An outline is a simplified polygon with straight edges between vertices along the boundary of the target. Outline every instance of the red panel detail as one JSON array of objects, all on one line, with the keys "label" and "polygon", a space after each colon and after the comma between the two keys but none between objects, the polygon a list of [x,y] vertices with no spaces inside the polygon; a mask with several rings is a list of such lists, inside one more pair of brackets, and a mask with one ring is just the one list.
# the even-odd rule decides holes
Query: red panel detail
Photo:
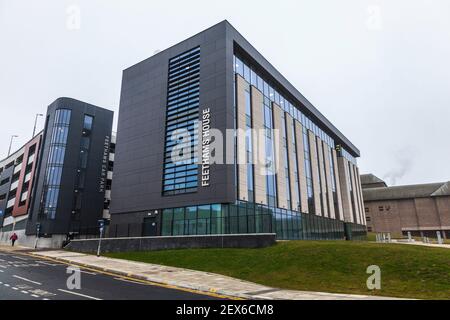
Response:
[{"label": "red panel detail", "polygon": [[[12,216],[15,217],[26,215],[28,211],[30,204],[30,200],[32,192],[34,177],[35,179],[35,172],[38,161],[39,151],[40,151],[42,134],[40,134],[28,142],[25,146],[24,156],[23,158],[21,171],[19,179],[19,183],[17,188],[16,199],[12,212]],[[28,195],[24,205],[19,206],[22,192],[25,182],[25,174],[26,168],[28,164],[28,159],[30,148],[36,143],[36,150],[35,148],[34,158],[31,171],[31,177],[29,181]]]}]

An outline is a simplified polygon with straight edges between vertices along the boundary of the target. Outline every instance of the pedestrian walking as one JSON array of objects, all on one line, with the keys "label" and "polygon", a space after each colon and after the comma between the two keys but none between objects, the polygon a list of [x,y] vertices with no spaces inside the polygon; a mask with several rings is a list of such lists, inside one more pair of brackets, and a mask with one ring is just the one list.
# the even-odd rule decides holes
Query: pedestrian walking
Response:
[{"label": "pedestrian walking", "polygon": [[12,233],[14,234],[10,237],[11,243],[12,241],[12,245],[13,247],[15,243],[18,238],[17,234],[16,233]]}]

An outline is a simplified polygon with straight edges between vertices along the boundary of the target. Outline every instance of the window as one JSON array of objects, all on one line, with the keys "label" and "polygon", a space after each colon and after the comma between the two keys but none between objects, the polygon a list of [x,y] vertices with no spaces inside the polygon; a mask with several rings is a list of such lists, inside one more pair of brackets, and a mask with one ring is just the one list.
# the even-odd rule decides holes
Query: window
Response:
[{"label": "window", "polygon": [[[91,142],[91,138],[90,136],[93,126],[94,117],[88,115],[84,115],[83,128],[81,133],[80,142],[79,155],[78,166],[76,172],[76,179],[74,188],[75,200],[72,209],[72,213],[73,213],[71,217],[73,221],[79,221],[83,204],[83,189],[85,188],[86,176],[86,170],[88,166],[89,154],[89,150]],[[107,186],[104,188],[107,189]]]},{"label": "window", "polygon": [[210,234],[210,228],[211,212],[211,208],[210,204],[205,206],[199,206],[198,209],[198,233],[196,234],[203,235]]},{"label": "window", "polygon": [[384,207],[382,206],[380,206],[378,207],[379,211],[384,211]]},{"label": "window", "polygon": [[197,233],[197,207],[193,206],[195,207],[187,207],[186,209],[185,220],[186,218],[185,227],[185,234],[188,235],[196,235]]},{"label": "window", "polygon": [[222,209],[220,204],[215,204],[211,205],[211,234],[223,234],[223,228],[222,213]]},{"label": "window", "polygon": [[[258,205],[245,201],[240,201],[235,204],[216,204],[196,206],[163,210],[162,223],[162,235],[196,234],[200,235],[211,234],[228,234],[269,233],[275,232],[279,240],[308,239],[344,239],[344,222],[322,217],[284,209],[275,208],[263,205]],[[365,227],[352,224],[353,234],[365,235],[366,231]]]},{"label": "window", "polygon": [[0,182],[0,186],[2,186],[9,182],[10,180],[9,176],[8,178],[4,179]]},{"label": "window", "polygon": [[80,168],[85,169],[87,168],[88,156],[88,152],[84,150],[80,150]]},{"label": "window", "polygon": [[367,213],[371,212],[370,211],[369,207],[365,207],[365,212]]},{"label": "window", "polygon": [[55,219],[58,200],[59,191],[62,175],[65,152],[71,115],[71,110],[65,109],[57,109],[55,115],[50,146],[49,155],[47,161],[47,166],[45,175],[44,186],[40,210],[40,215],[49,219]]},{"label": "window", "polygon": [[162,213],[162,236],[170,236],[172,235],[173,221],[173,209],[164,209]]},{"label": "window", "polygon": [[79,189],[83,189],[85,184],[85,171],[83,170],[78,170],[76,177],[76,188]]},{"label": "window", "polygon": [[33,144],[29,149],[28,153],[28,157],[31,157],[33,154],[34,156],[34,154],[36,150],[36,144]]},{"label": "window", "polygon": [[63,164],[65,155],[65,150],[66,150],[65,146],[61,146],[55,145],[54,147],[50,149],[49,155],[49,159],[50,163],[55,164]]},{"label": "window", "polygon": [[84,149],[89,149],[90,143],[90,138],[88,137],[83,136],[81,139],[81,148]]},{"label": "window", "polygon": [[[250,83],[261,91],[265,97],[271,101],[274,101],[278,104],[295,119],[302,122],[304,126],[318,136],[331,147],[335,148],[334,140],[323,130],[315,124],[306,116],[301,112],[299,107],[292,104],[282,95],[281,90],[278,88],[270,86],[268,81],[259,75],[257,71],[248,64],[242,59],[240,57],[234,56],[234,72],[240,75]],[[356,164],[356,159],[347,152],[344,157]]]},{"label": "window", "polygon": [[92,116],[86,115],[84,116],[83,129],[86,130],[91,131],[93,127],[93,123],[94,119]]},{"label": "window", "polygon": [[175,236],[180,235],[184,235],[184,231],[185,213],[184,208],[178,208],[173,210],[173,235]]},{"label": "window", "polygon": [[[197,47],[169,60],[168,89],[166,119],[166,135],[163,180],[163,195],[167,196],[185,193],[196,192],[198,184],[198,170],[196,150],[198,143],[198,125],[197,120],[199,116],[199,95],[200,83],[199,79],[200,71],[200,47]],[[235,70],[244,72],[243,65],[238,59],[235,59]],[[245,69],[250,77],[250,69]],[[179,156],[173,160],[172,155]]]}]

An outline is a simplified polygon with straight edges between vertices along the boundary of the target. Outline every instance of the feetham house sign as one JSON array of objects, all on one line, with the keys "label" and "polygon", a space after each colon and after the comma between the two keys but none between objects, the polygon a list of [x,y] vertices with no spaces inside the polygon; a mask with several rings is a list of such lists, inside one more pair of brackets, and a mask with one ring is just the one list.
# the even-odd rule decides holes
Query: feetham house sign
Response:
[{"label": "feetham house sign", "polygon": [[201,158],[201,187],[210,187],[210,160],[211,154],[210,150],[211,138],[210,132],[211,128],[211,119],[210,108],[205,108],[202,113],[201,130],[202,141]]}]

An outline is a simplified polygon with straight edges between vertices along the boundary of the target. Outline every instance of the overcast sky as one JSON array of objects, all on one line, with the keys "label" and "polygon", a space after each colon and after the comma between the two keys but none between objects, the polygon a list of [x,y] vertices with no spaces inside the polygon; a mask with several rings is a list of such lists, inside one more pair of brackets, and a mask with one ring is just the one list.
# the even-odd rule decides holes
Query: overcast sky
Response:
[{"label": "overcast sky", "polygon": [[[450,180],[450,0],[336,0],[223,1],[139,1],[87,0],[83,1],[45,0],[0,0],[0,159],[6,156],[11,134],[19,135],[14,144],[15,149],[31,138],[35,113],[44,113],[48,105],[60,96],[71,97],[118,111],[122,70],[226,18],[296,87],[361,150],[360,172],[375,174],[393,184],[425,183]],[[42,130],[42,118],[37,127]]]}]

